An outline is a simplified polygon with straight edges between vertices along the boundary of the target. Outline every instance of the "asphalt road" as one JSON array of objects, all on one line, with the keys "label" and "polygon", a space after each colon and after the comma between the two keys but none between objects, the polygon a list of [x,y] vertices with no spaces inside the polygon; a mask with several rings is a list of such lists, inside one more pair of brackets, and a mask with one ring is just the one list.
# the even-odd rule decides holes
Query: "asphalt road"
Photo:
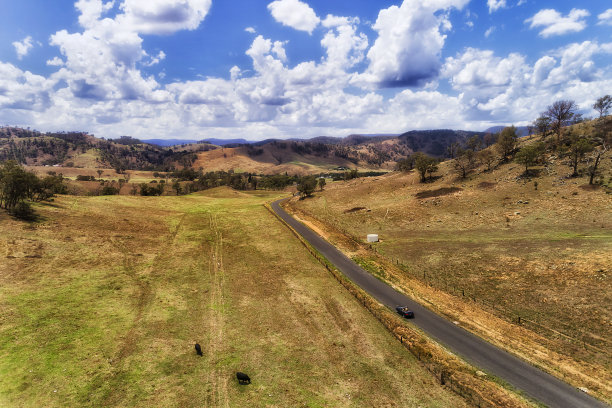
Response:
[{"label": "asphalt road", "polygon": [[478,337],[440,316],[371,275],[310,229],[285,212],[279,205],[284,199],[272,203],[271,207],[277,214],[341,271],[347,277],[383,304],[393,309],[398,305],[409,306],[416,316],[411,322],[437,341],[475,366],[500,378],[535,399],[551,407],[569,407],[573,408],[592,407],[608,407],[608,405],[595,399],[578,389],[554,377]]}]

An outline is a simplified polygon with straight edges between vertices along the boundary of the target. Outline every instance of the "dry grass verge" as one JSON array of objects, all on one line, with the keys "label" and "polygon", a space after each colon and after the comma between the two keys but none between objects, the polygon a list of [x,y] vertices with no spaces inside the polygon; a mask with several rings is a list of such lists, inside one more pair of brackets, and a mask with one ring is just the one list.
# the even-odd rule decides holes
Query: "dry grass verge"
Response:
[{"label": "dry grass verge", "polygon": [[[393,313],[348,279],[323,256],[306,241],[289,225],[277,216],[280,221],[292,232],[317,260],[322,263],[331,274],[406,347],[409,351],[415,355],[424,367],[428,369],[440,382],[440,384],[446,386],[461,396],[471,405],[485,408],[508,407],[522,407],[533,406],[530,402],[502,388],[499,384],[484,377],[476,370],[463,361],[454,356],[416,329],[409,326],[400,319]],[[267,204],[266,207],[272,214],[277,215]]]}]

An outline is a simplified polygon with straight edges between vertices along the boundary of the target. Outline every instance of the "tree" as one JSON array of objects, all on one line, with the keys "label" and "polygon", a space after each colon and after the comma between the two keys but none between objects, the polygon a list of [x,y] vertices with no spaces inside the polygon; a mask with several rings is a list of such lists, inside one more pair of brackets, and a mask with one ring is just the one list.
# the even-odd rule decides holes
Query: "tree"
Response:
[{"label": "tree", "polygon": [[325,178],[321,177],[318,180],[318,184],[321,192],[324,188],[326,184],[326,182]]},{"label": "tree", "polygon": [[466,143],[466,148],[475,152],[475,151],[479,150],[482,144],[482,140],[481,139],[478,135],[473,135],[475,136],[470,137]]},{"label": "tree", "polygon": [[492,164],[495,162],[496,158],[492,150],[490,149],[485,149],[478,152],[478,158],[480,162],[487,165],[487,171],[490,171],[491,169]]},{"label": "tree", "polygon": [[303,198],[306,197],[311,196],[315,190],[317,183],[315,176],[306,176],[301,178],[300,178],[297,184],[297,189],[300,194]]},{"label": "tree", "polygon": [[593,147],[589,141],[585,138],[575,138],[569,148],[571,161],[573,169],[572,177],[578,176],[577,168],[578,164],[585,154],[593,150]]},{"label": "tree", "polygon": [[0,208],[6,209],[13,215],[18,218],[31,220],[34,219],[34,213],[30,205],[26,200],[35,201],[47,200],[57,193],[66,193],[66,188],[63,182],[63,176],[54,174],[48,176],[43,179],[38,178],[34,173],[26,171],[15,161],[6,161],[0,168]]},{"label": "tree", "polygon": [[537,132],[541,134],[542,138],[546,137],[549,130],[551,121],[549,117],[544,114],[542,114],[533,122],[533,126],[537,131]]},{"label": "tree", "polygon": [[535,165],[539,160],[544,150],[543,144],[539,143],[535,143],[522,147],[517,153],[515,159],[516,162],[525,166],[525,173],[527,174],[529,171],[529,167]]},{"label": "tree", "polygon": [[397,166],[398,170],[406,172],[410,171],[414,169],[415,158],[414,155],[409,155],[405,159],[399,160]]},{"label": "tree", "polygon": [[178,180],[173,183],[172,188],[176,191],[176,195],[179,196],[182,190],[182,188],[180,183]]},{"label": "tree", "polygon": [[597,174],[600,174],[598,169],[601,158],[606,152],[608,149],[606,145],[604,144],[602,149],[597,151],[597,153],[589,158],[589,162],[590,164],[587,168],[587,172],[589,176],[589,184],[593,184],[593,180]]},{"label": "tree", "polygon": [[557,142],[560,142],[563,127],[569,124],[575,115],[577,107],[574,101],[570,100],[560,100],[555,102],[547,108],[545,114],[550,118],[552,130],[557,134]]},{"label": "tree", "polygon": [[97,170],[96,171],[98,175],[98,178],[101,178],[101,176],[103,172],[104,171],[99,169]]},{"label": "tree", "polygon": [[607,115],[609,111],[612,106],[612,97],[609,95],[605,95],[605,96],[598,98],[596,102],[594,103],[593,108],[599,112],[599,118],[602,118],[603,116],[607,116]]},{"label": "tree", "polygon": [[413,155],[411,155],[407,157],[407,158],[399,160],[397,163],[397,170],[404,172],[406,172],[410,171],[414,168],[414,164],[415,160]]},{"label": "tree", "polygon": [[438,161],[434,158],[423,153],[419,152],[414,154],[415,158],[415,167],[420,175],[420,182],[423,183],[427,180],[428,175],[438,170]]},{"label": "tree", "polygon": [[506,161],[508,156],[509,156],[514,152],[516,144],[518,138],[515,127],[511,126],[503,129],[500,133],[497,139],[496,147],[499,154],[502,162]]},{"label": "tree", "polygon": [[31,187],[32,177],[15,161],[10,160],[5,162],[2,168],[0,168],[0,207],[9,210],[14,209],[18,203],[25,200],[28,196],[28,191]]},{"label": "tree", "polygon": [[454,143],[450,143],[446,148],[446,153],[449,158],[454,159],[456,156],[460,148],[460,144],[457,142],[452,142]]},{"label": "tree", "polygon": [[484,145],[487,147],[488,147],[496,143],[497,137],[498,135],[496,134],[486,133],[483,138]]},{"label": "tree", "polygon": [[475,161],[476,154],[473,150],[467,149],[466,150],[460,149],[455,160],[454,161],[453,165],[458,174],[463,178],[466,178],[468,173],[476,167],[476,159]]}]

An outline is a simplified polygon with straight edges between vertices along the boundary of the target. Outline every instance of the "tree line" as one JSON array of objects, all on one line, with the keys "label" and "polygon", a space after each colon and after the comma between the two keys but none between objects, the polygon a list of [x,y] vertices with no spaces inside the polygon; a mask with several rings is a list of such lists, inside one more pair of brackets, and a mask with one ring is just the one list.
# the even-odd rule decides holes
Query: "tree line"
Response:
[{"label": "tree line", "polygon": [[[536,132],[540,135],[540,140],[525,145],[519,149],[519,137],[514,126],[507,127],[495,135],[486,135],[482,138],[477,135],[472,136],[465,144],[452,143],[447,148],[447,154],[454,159],[452,167],[460,178],[466,178],[477,166],[484,165],[489,172],[496,166],[513,160],[525,167],[525,175],[532,175],[529,168],[543,163],[545,153],[550,152],[568,160],[572,169],[572,178],[584,173],[589,176],[589,184],[593,184],[599,172],[602,155],[606,153],[612,142],[612,118],[607,116],[612,106],[612,97],[607,95],[598,99],[592,107],[599,113],[599,118],[594,120],[594,133],[590,136],[568,127],[584,121],[575,102],[570,100],[559,100],[550,105],[528,128],[529,138]],[[421,183],[431,180],[438,167],[440,160],[420,152],[417,152],[397,162],[397,170],[403,171],[418,170]],[[586,167],[581,170],[578,166],[586,160]]]}]

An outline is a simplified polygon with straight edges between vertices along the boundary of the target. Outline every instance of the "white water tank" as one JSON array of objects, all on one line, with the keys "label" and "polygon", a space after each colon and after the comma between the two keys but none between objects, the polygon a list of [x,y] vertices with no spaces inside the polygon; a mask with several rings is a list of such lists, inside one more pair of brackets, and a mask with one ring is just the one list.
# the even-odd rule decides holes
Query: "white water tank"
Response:
[{"label": "white water tank", "polygon": [[367,242],[371,243],[372,242],[378,242],[379,240],[378,234],[367,234]]}]

